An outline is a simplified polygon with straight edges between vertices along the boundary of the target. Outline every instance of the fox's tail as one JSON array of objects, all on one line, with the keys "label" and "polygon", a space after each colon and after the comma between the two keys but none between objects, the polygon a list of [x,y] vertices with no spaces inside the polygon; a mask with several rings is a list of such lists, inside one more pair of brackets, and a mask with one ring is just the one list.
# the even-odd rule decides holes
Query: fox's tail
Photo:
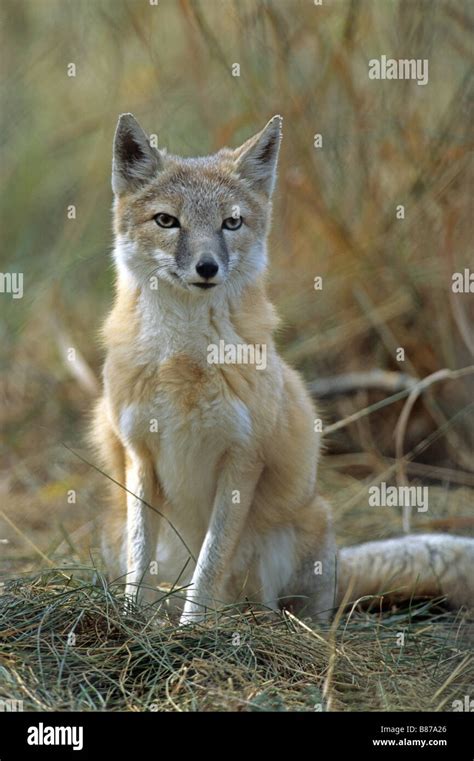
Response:
[{"label": "fox's tail", "polygon": [[347,603],[368,595],[382,595],[389,601],[397,602],[409,600],[415,597],[435,597],[444,596],[449,606],[474,608],[474,539],[442,534],[420,534],[382,541],[375,541],[340,549],[338,565],[338,603],[342,601],[348,591]]}]

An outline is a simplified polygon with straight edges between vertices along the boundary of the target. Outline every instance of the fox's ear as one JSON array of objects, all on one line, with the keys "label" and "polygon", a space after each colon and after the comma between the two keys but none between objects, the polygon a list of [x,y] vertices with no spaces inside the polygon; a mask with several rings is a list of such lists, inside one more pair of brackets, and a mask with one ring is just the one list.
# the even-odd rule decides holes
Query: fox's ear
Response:
[{"label": "fox's ear", "polygon": [[274,188],[276,177],[276,170],[282,134],[282,117],[276,114],[268,123],[263,130],[255,135],[234,151],[236,170],[241,177],[247,179],[255,189],[270,197]]},{"label": "fox's ear", "polygon": [[163,167],[159,151],[151,145],[148,137],[132,114],[128,113],[120,115],[114,138],[112,172],[112,189],[116,195],[136,189]]}]

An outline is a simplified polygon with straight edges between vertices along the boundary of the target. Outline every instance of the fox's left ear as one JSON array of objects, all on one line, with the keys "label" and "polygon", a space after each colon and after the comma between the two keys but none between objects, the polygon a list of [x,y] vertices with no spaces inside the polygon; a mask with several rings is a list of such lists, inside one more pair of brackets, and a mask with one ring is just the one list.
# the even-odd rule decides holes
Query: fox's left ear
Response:
[{"label": "fox's left ear", "polygon": [[255,135],[234,151],[236,171],[242,178],[247,179],[256,190],[264,193],[269,199],[272,194],[275,184],[277,163],[282,134],[282,117],[276,114],[268,123],[263,130]]}]

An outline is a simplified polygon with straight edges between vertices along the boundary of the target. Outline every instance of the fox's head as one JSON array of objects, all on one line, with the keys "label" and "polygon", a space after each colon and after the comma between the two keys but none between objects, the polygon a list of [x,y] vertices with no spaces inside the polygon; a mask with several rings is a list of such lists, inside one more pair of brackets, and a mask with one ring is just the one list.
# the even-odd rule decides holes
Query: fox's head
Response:
[{"label": "fox's head", "polygon": [[258,276],[266,266],[266,243],[281,135],[281,117],[274,116],[263,130],[236,149],[224,148],[214,155],[197,158],[181,158],[155,148],[132,114],[124,114],[119,119],[114,140],[112,183],[115,199],[116,260],[120,271],[125,271],[138,285],[145,286],[154,279],[158,285],[164,281],[179,289],[194,293],[198,297],[226,288],[235,292]]}]

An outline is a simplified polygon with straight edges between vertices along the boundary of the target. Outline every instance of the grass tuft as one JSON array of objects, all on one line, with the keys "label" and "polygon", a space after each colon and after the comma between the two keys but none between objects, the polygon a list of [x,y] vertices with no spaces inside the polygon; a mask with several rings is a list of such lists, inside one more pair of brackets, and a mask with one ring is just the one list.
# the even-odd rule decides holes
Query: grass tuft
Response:
[{"label": "grass tuft", "polygon": [[[23,700],[25,710],[40,711],[299,711],[452,710],[452,701],[473,693],[474,663],[471,657],[473,627],[466,615],[443,612],[426,603],[387,613],[356,612],[349,618],[342,616],[335,631],[329,627],[314,629],[292,617],[274,616],[256,609],[246,613],[230,609],[197,626],[180,628],[166,617],[149,616],[149,609],[141,608],[125,612],[121,591],[113,585],[108,586],[94,568],[55,569],[5,583],[0,600],[0,699]],[[331,678],[327,679],[331,660]]]}]

